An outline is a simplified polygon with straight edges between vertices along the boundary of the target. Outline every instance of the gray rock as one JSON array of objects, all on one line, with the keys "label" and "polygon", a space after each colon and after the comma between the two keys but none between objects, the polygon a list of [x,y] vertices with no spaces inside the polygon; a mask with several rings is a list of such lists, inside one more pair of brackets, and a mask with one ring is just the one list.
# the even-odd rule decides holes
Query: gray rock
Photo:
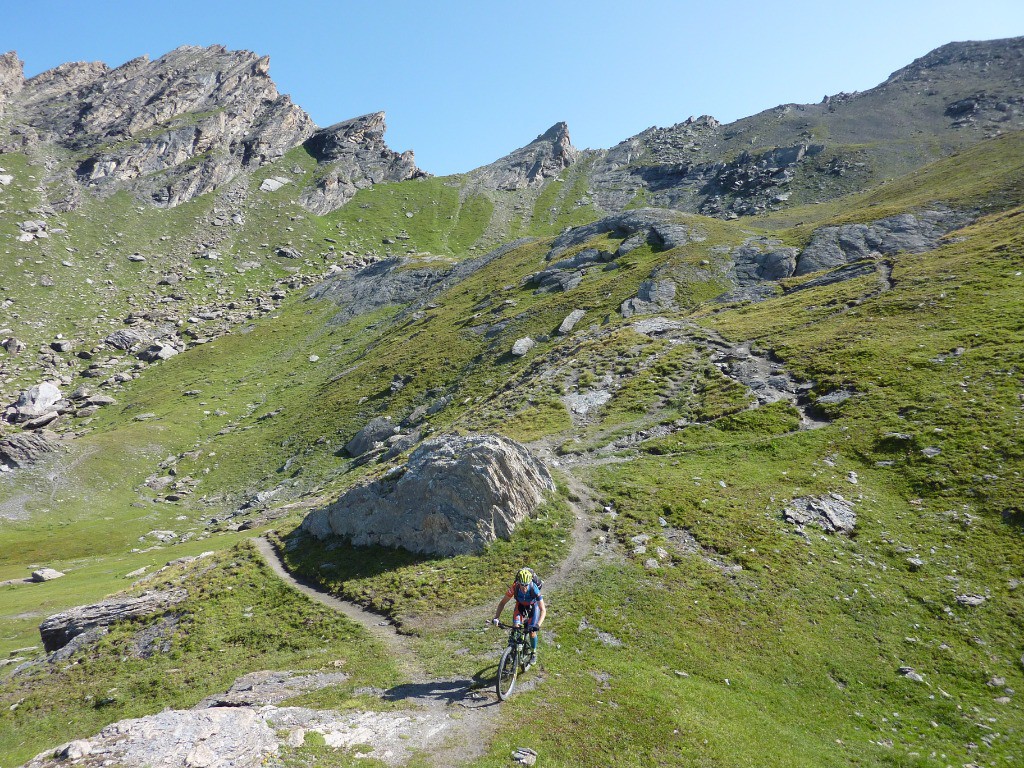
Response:
[{"label": "gray rock", "polygon": [[42,456],[55,450],[59,444],[56,433],[45,431],[39,431],[18,433],[0,438],[0,464],[12,468],[25,468],[39,460]]},{"label": "gray rock", "polygon": [[926,211],[916,214],[903,214],[875,221],[868,224],[851,224],[838,227],[825,227],[816,231],[798,258],[795,274],[800,275],[882,255],[892,255],[899,252],[918,253],[935,249],[945,234],[966,224],[971,219],[970,214],[944,209]]},{"label": "gray rock", "polygon": [[536,346],[536,342],[531,337],[524,337],[515,341],[510,352],[513,356],[520,357],[524,356],[532,349]]},{"label": "gray rock", "polygon": [[129,350],[140,344],[151,341],[151,337],[144,331],[137,329],[122,329],[110,334],[104,339],[104,343],[116,349],[123,350]]},{"label": "gray rock", "polygon": [[53,382],[42,382],[22,392],[14,405],[14,413],[10,420],[17,422],[29,421],[57,411],[63,396],[59,388]]},{"label": "gray rock", "polygon": [[626,300],[620,307],[620,312],[625,319],[638,314],[654,314],[675,308],[674,298],[676,291],[675,283],[670,280],[645,280],[639,287],[637,297]]},{"label": "gray rock", "polygon": [[924,682],[924,678],[911,667],[900,667],[898,671],[901,676],[914,682]]},{"label": "gray rock", "polygon": [[581,245],[602,234],[607,234],[627,240],[636,235],[640,236],[637,244],[647,243],[661,250],[666,250],[693,242],[700,242],[705,239],[704,234],[685,215],[672,211],[648,208],[633,210],[607,217],[588,225],[572,228],[555,239],[546,257],[549,261],[558,258],[562,253],[575,246]]},{"label": "gray rock", "polygon": [[976,594],[962,594],[955,597],[957,603],[963,606],[970,607],[977,607],[983,604],[987,599],[985,596]]},{"label": "gray rock", "polygon": [[278,190],[290,183],[290,179],[278,176],[279,177],[269,177],[263,180],[259,188],[260,191],[267,192],[273,192]]},{"label": "gray rock", "polygon": [[539,186],[573,164],[579,158],[579,152],[571,143],[566,123],[560,121],[529,144],[490,164],[473,170],[468,174],[470,187],[492,190],[514,191]]},{"label": "gray rock", "polygon": [[732,251],[732,256],[736,280],[741,287],[757,282],[766,281],[775,281],[794,275],[799,249],[790,247],[784,247],[777,241],[762,238],[752,240]]},{"label": "gray rock", "polygon": [[358,457],[370,450],[377,444],[385,442],[400,430],[388,417],[379,417],[371,420],[345,445],[344,450],[350,457]]},{"label": "gray rock", "polygon": [[225,694],[214,694],[200,702],[194,709],[206,709],[218,707],[262,706],[280,703],[308,691],[340,685],[349,679],[349,675],[341,672],[331,673],[314,672],[305,674],[291,671],[259,671],[239,677]]},{"label": "gray rock", "polygon": [[482,551],[487,544],[499,538],[508,538],[518,523],[534,511],[546,492],[554,487],[548,470],[519,443],[496,435],[461,437],[449,435],[424,442],[412,453],[406,465],[369,484],[352,488],[328,508],[311,513],[303,522],[302,529],[320,539],[340,536],[359,546],[380,545],[445,556]]},{"label": "gray rock", "polygon": [[289,246],[280,246],[275,249],[275,254],[280,257],[299,260],[303,258],[302,253],[295,249]]},{"label": "gray rock", "polygon": [[512,758],[517,765],[529,766],[533,766],[537,764],[538,754],[535,750],[529,748],[521,747],[515,750],[512,754]]},{"label": "gray rock", "polygon": [[830,533],[840,533],[849,534],[853,532],[856,524],[856,513],[851,503],[838,494],[833,493],[826,497],[806,497],[796,498],[784,509],[783,514],[786,521],[802,527],[811,524],[815,525]]},{"label": "gray rock", "polygon": [[42,568],[35,571],[31,574],[31,581],[39,583],[49,581],[63,577],[66,574],[51,568]]},{"label": "gray rock", "polygon": [[269,75],[269,60],[247,51],[229,51],[219,45],[206,48],[183,46],[152,62],[142,56],[112,70],[100,63],[63,65],[30,79],[13,98],[18,107],[19,127],[35,132],[43,139],[85,156],[75,169],[74,180],[81,186],[109,192],[126,187],[163,206],[173,206],[211,191],[246,169],[254,169],[275,160],[310,136],[315,127],[311,119],[286,96],[280,95]]},{"label": "gray rock", "polygon": [[184,589],[173,589],[164,591],[146,593],[137,597],[109,599],[95,604],[75,608],[49,617],[41,623],[39,628],[44,648],[49,652],[56,651],[78,635],[97,627],[105,627],[122,620],[161,613],[184,601],[188,595]]},{"label": "gray rock", "polygon": [[355,272],[347,271],[327,279],[312,289],[310,295],[315,298],[328,298],[339,306],[339,312],[332,321],[341,323],[358,315],[365,314],[385,306],[407,304],[424,299],[445,284],[446,278],[458,270],[443,264],[427,266],[423,265],[409,266],[408,260],[401,258],[391,258],[377,262]]},{"label": "gray rock", "polygon": [[168,344],[158,342],[151,345],[137,355],[140,360],[151,363],[168,359],[179,354],[179,350]]},{"label": "gray rock", "polygon": [[386,128],[384,111],[348,120],[318,131],[306,142],[305,147],[319,162],[316,184],[302,193],[300,202],[307,210],[323,215],[343,206],[360,190],[382,182],[395,182],[428,176],[416,166],[413,151],[398,154],[389,148],[383,138]]},{"label": "gray rock", "polygon": [[557,331],[561,335],[568,335],[576,325],[585,315],[585,311],[577,309],[572,311],[569,315],[564,318]]}]

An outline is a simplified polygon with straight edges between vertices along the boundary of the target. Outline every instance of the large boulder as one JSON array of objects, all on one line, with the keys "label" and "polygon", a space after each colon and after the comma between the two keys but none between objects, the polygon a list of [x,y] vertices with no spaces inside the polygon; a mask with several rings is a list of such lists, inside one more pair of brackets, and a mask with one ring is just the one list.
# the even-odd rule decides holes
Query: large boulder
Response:
[{"label": "large boulder", "polygon": [[7,417],[10,422],[27,422],[45,415],[57,412],[61,407],[63,395],[58,387],[53,382],[42,382],[22,392],[13,407],[8,409]]},{"label": "large boulder", "polygon": [[404,548],[414,552],[447,556],[479,552],[498,538],[508,539],[518,523],[531,514],[554,484],[546,467],[517,442],[498,435],[446,436],[424,442],[410,457],[408,463],[379,480],[353,488],[327,508],[313,512],[303,521],[302,529],[320,540],[340,536],[359,546],[374,545]]}]

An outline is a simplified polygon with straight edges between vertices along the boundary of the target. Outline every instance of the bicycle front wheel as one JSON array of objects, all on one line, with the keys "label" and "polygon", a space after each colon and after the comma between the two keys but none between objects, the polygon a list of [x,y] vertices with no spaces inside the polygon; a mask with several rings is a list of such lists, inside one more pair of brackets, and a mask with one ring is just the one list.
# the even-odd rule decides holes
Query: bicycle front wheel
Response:
[{"label": "bicycle front wheel", "polygon": [[518,660],[516,650],[511,646],[506,648],[499,663],[496,684],[497,693],[500,700],[505,700],[510,696],[514,688],[518,671]]}]

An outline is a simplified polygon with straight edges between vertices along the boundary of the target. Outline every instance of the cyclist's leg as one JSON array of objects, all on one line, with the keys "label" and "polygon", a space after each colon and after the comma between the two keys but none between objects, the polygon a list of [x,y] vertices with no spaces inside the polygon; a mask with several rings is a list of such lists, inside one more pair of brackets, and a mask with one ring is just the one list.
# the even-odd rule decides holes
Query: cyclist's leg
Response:
[{"label": "cyclist's leg", "polygon": [[534,603],[529,621],[530,639],[533,656],[536,657],[539,637],[539,625],[538,625],[540,610],[539,603]]}]

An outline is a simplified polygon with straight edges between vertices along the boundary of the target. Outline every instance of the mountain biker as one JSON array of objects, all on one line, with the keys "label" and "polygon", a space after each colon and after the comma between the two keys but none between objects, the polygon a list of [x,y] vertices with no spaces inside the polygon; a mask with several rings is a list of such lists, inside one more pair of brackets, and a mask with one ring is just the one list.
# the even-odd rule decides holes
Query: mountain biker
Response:
[{"label": "mountain biker", "polygon": [[495,626],[500,624],[500,616],[506,604],[511,600],[515,599],[514,625],[525,623],[530,635],[531,655],[527,663],[531,665],[536,663],[539,629],[546,617],[546,609],[539,585],[530,568],[522,568],[517,574],[514,581],[498,605],[492,622]]}]

